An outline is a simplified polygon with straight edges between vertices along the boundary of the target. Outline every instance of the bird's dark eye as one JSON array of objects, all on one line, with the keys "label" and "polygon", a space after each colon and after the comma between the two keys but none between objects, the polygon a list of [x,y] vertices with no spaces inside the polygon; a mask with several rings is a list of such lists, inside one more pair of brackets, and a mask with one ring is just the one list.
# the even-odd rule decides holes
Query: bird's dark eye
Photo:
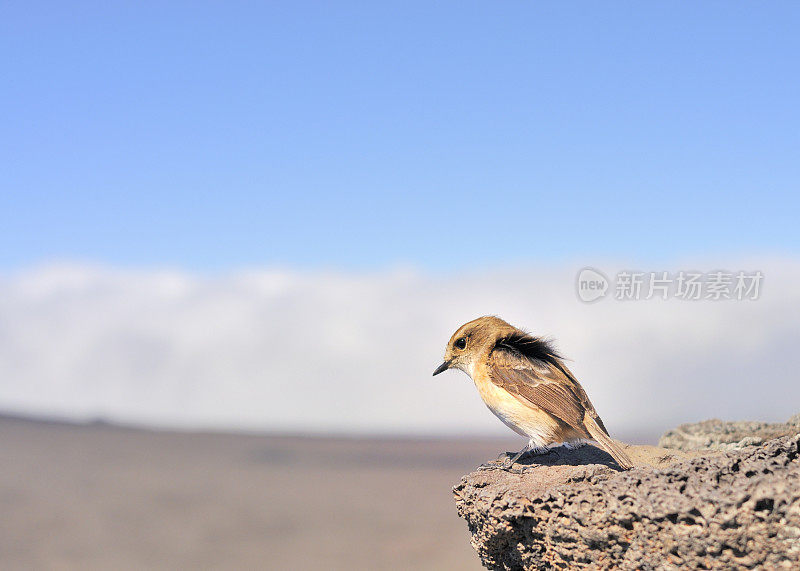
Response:
[{"label": "bird's dark eye", "polygon": [[459,338],[455,341],[454,346],[458,349],[462,350],[465,349],[466,345],[467,342],[465,337],[460,337],[462,338]]}]

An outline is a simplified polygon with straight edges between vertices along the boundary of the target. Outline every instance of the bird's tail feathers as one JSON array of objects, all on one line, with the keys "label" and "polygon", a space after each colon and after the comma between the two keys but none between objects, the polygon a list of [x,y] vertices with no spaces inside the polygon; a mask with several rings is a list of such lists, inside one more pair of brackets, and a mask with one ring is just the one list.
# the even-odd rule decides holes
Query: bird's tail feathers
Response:
[{"label": "bird's tail feathers", "polygon": [[598,424],[595,420],[587,415],[584,420],[585,427],[588,431],[591,438],[598,442],[602,448],[612,456],[619,466],[625,470],[633,469],[633,464],[628,456],[609,436]]}]

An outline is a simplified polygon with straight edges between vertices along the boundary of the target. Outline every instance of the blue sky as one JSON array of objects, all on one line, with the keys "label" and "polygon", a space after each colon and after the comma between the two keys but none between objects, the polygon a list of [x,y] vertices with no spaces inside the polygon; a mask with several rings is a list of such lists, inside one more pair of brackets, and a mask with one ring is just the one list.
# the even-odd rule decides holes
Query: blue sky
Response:
[{"label": "blue sky", "polygon": [[7,2],[0,9],[0,173],[0,269],[13,269],[52,260],[78,260],[126,266],[176,266],[203,271],[258,265],[371,269],[400,263],[445,270],[504,263],[557,262],[596,258],[656,260],[698,256],[799,254],[800,168],[799,4],[786,2],[618,3],[463,2],[263,3],[65,3]]}]

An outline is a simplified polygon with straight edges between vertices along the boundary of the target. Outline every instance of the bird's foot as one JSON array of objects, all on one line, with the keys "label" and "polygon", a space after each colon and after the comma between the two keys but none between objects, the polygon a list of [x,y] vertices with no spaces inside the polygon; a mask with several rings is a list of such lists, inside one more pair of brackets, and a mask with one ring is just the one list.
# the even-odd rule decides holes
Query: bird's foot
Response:
[{"label": "bird's foot", "polygon": [[507,473],[519,475],[523,475],[533,467],[529,466],[523,466],[519,468],[510,467],[504,468],[503,467],[503,471],[507,472]]},{"label": "bird's foot", "polygon": [[527,467],[518,468],[514,468],[513,465],[507,462],[502,462],[492,461],[479,465],[476,469],[476,471],[489,471],[498,470],[516,474],[520,474],[524,473]]},{"label": "bird's foot", "polygon": [[505,452],[500,454],[496,460],[490,461],[480,465],[475,469],[480,470],[507,470],[512,467],[515,461],[515,454],[510,452]]},{"label": "bird's foot", "polygon": [[480,465],[476,467],[475,471],[489,471],[493,470],[500,469],[500,466],[494,463],[490,462],[489,463],[485,463]]},{"label": "bird's foot", "polygon": [[550,454],[554,451],[549,448],[537,448],[518,453],[504,452],[500,454],[496,460],[479,465],[476,470],[480,471],[497,470],[501,470],[517,474],[523,474],[530,466],[525,465],[520,468],[514,468],[514,466],[520,460],[526,456],[545,456]]},{"label": "bird's foot", "polygon": [[498,460],[487,462],[480,465],[475,470],[481,471],[485,471],[503,469],[505,462]]}]

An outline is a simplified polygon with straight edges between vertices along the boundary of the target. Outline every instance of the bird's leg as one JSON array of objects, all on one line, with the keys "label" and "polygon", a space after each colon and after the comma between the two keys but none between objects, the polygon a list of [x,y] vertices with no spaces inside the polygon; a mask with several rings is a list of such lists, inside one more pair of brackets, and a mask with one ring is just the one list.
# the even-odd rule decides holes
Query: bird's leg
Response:
[{"label": "bird's leg", "polygon": [[507,452],[501,453],[495,461],[489,462],[478,466],[477,470],[488,470],[499,469],[515,473],[524,473],[524,468],[515,471],[512,468],[515,463],[526,454],[531,454],[537,456],[549,455],[553,452],[553,448],[539,446],[531,438],[525,447],[513,456]]},{"label": "bird's leg", "polygon": [[532,443],[530,440],[527,445],[515,455],[509,459],[503,462],[502,467],[503,469],[507,469],[514,465],[514,463],[518,460],[523,456],[534,448]]},{"label": "bird's leg", "polygon": [[[532,448],[532,443],[529,441],[525,447],[516,454],[512,456],[509,452],[504,452],[500,454],[496,460],[478,466],[477,470],[486,470],[501,469],[506,470],[512,466],[517,460]],[[511,456],[510,462],[509,460],[509,456]]]}]

